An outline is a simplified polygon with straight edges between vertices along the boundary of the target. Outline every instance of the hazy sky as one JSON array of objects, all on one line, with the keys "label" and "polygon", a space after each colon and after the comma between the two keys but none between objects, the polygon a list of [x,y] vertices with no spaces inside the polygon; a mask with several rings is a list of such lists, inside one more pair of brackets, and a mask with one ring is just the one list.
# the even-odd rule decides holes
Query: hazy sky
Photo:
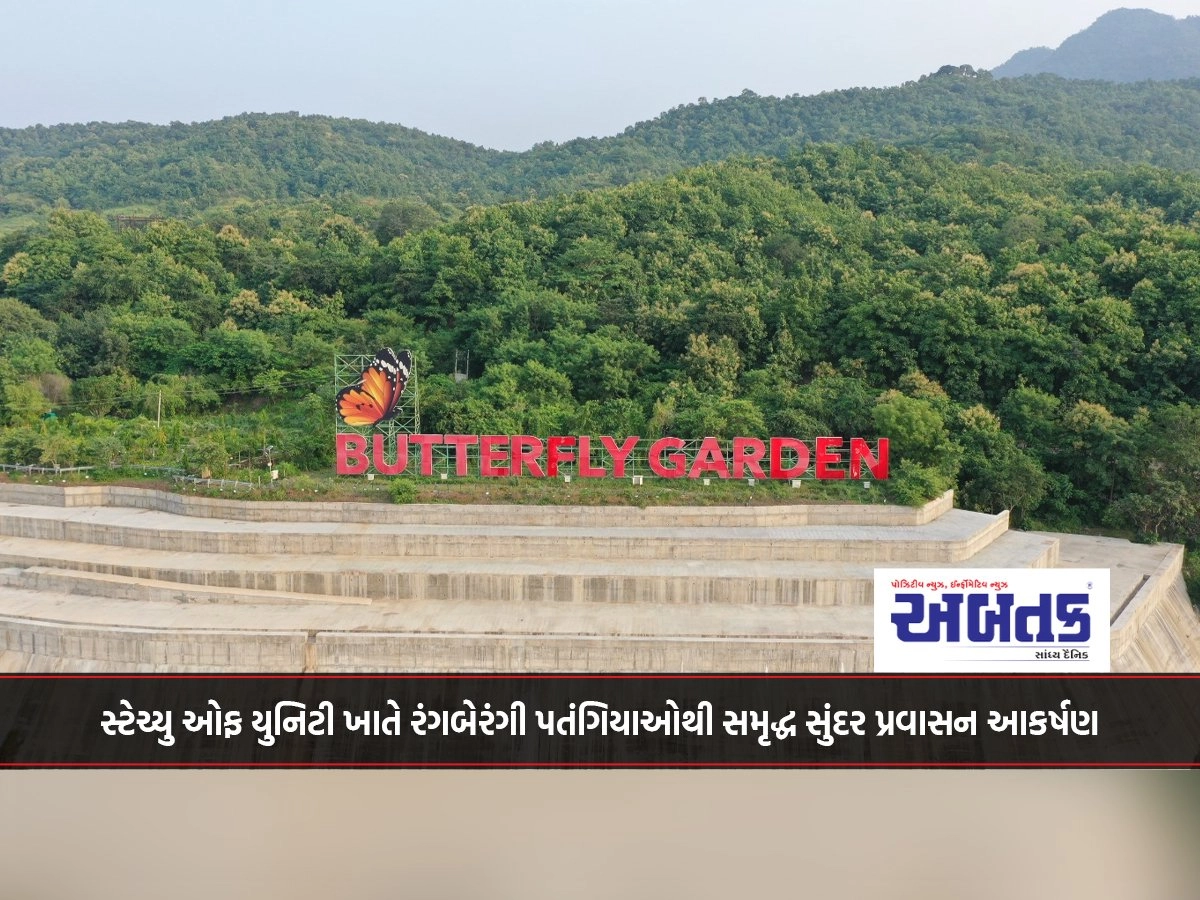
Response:
[{"label": "hazy sky", "polygon": [[[554,0],[204,0],[0,0],[5,35],[0,60],[0,127],[92,121],[201,121],[249,111],[315,113],[393,122],[497,148],[524,149],[539,141],[611,134],[679,104],[752,90],[763,95],[809,94],[853,86],[887,86],[914,79],[947,63],[992,67],[1029,45],[1057,46],[1121,0]],[[1152,8],[1175,16],[1200,15],[1200,0],[1154,0]]]}]

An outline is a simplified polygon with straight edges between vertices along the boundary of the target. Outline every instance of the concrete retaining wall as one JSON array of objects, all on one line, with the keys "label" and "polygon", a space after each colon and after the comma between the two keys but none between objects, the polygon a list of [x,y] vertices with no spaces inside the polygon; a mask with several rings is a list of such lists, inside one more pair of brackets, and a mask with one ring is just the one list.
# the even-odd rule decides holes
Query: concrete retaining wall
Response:
[{"label": "concrete retaining wall", "polygon": [[[133,599],[177,600],[185,596],[193,602],[204,602],[200,595],[204,588],[225,593],[209,598],[209,602],[317,602],[326,597],[335,602],[382,602],[416,600],[552,601],[558,603],[650,603],[823,606],[870,604],[873,582],[866,577],[729,577],[698,574],[693,576],[632,574],[623,576],[531,574],[523,575],[477,572],[448,573],[339,571],[335,572],[216,570],[181,569],[73,561],[53,561],[55,572],[43,571],[52,560],[0,553],[0,566],[17,566],[26,570],[12,586]],[[149,585],[98,584],[96,580],[115,577],[153,583]],[[229,594],[237,591],[275,594],[269,597]]]},{"label": "concrete retaining wall", "polygon": [[[27,588],[132,600],[208,602],[311,602],[323,595],[376,600],[468,600],[683,604],[860,605],[871,603],[871,579],[799,567],[791,577],[778,565],[748,576],[720,575],[664,563],[658,573],[632,566],[624,573],[550,571],[502,565],[508,559],[779,560],[861,563],[935,564],[966,561],[1008,530],[1007,512],[995,517],[958,541],[816,539],[766,534],[734,538],[704,533],[700,526],[884,525],[911,526],[930,523],[953,507],[950,493],[918,510],[886,506],[820,506],[620,509],[608,507],[408,506],[313,503],[261,503],[196,497],[111,485],[70,487],[0,483],[0,502],[68,508],[104,505],[161,511],[202,520],[169,532],[133,524],[69,521],[0,512],[0,535],[122,547],[126,551],[100,561],[76,552],[72,561],[5,553],[0,561],[27,569],[6,575]],[[144,670],[536,672],[871,671],[871,643],[863,640],[715,637],[400,633],[237,630],[222,618],[220,631],[68,624],[61,621],[0,617],[0,658],[75,661],[83,668]],[[1174,547],[1117,613],[1112,625],[1113,671],[1200,671],[1200,623],[1181,580],[1183,548]],[[295,556],[295,567],[239,568],[231,560],[155,562],[140,550]],[[305,558],[329,554],[396,558],[395,569],[305,571]],[[202,519],[293,524],[280,533],[244,526],[226,532]],[[603,530],[696,527],[695,533],[630,536]],[[529,526],[524,532],[485,539],[489,526]],[[1058,544],[1050,544],[1037,564],[1057,563]],[[547,536],[533,525],[580,531]],[[493,560],[473,570],[457,560]],[[372,523],[392,527],[390,531],[357,527]]]},{"label": "concrete retaining wall", "polygon": [[1144,627],[1148,619],[1165,597],[1175,579],[1180,576],[1184,555],[1184,548],[1177,545],[1163,560],[1157,568],[1139,588],[1113,621],[1111,628],[1111,654],[1114,661],[1127,652]]},{"label": "concrete retaining wall", "polygon": [[35,656],[152,667],[193,666],[239,671],[271,671],[300,672],[304,670],[308,649],[308,634],[304,632],[227,632],[143,629],[126,627],[80,626],[45,621],[0,617],[0,650]]},{"label": "concrete retaining wall", "polygon": [[1200,621],[1188,595],[1182,575],[1177,575],[1171,582],[1152,612],[1146,618],[1138,635],[1114,664],[1114,671],[1129,672],[1200,672]]},{"label": "concrete retaining wall", "polygon": [[195,517],[258,522],[327,522],[353,524],[495,525],[608,526],[652,527],[822,525],[926,525],[953,507],[953,491],[919,508],[880,504],[853,505],[829,504],[729,507],[612,507],[418,504],[406,505],[359,503],[241,501],[209,498],[117,485],[52,486],[0,482],[0,502],[63,507],[116,506],[160,511]]},{"label": "concrete retaining wall", "polygon": [[273,532],[183,529],[169,530],[122,525],[3,514],[0,509],[0,534],[22,538],[181,552],[266,555],[412,557],[494,559],[533,558],[764,560],[940,563],[966,560],[1007,530],[1008,513],[1001,513],[983,528],[961,540],[806,539],[790,535],[747,535],[742,540],[704,538],[702,528],[687,534],[624,534],[615,530],[606,532],[546,533],[535,526],[501,535],[452,526],[393,526],[393,532],[357,532],[349,525],[332,532]]},{"label": "concrete retaining wall", "polygon": [[122,667],[223,669],[229,671],[289,672],[403,671],[446,672],[616,672],[659,673],[703,671],[726,672],[847,672],[872,670],[871,642],[827,640],[780,640],[731,637],[707,639],[516,635],[459,635],[322,632],[220,632],[74,626],[0,617],[0,653],[47,659],[66,659],[112,672]]},{"label": "concrete retaining wall", "polygon": [[13,575],[0,570],[0,586],[6,585],[24,590],[55,592],[125,600],[183,603],[282,604],[310,603],[314,602],[359,605],[371,604],[370,598],[348,598],[341,596],[308,594],[283,590],[260,590],[246,587],[185,583],[118,574],[35,566],[31,566]]},{"label": "concrete retaining wall", "polygon": [[813,641],[737,638],[689,639],[608,637],[498,636],[491,635],[467,636],[320,633],[316,635],[314,655],[317,671],[554,672],[620,672],[661,673],[707,671],[718,672],[836,672],[871,671],[873,649],[869,641]]},{"label": "concrete retaining wall", "polygon": [[1188,596],[1181,572],[1185,548],[1178,545],[1141,586],[1113,624],[1111,650],[1113,672],[1200,672],[1200,619]]}]

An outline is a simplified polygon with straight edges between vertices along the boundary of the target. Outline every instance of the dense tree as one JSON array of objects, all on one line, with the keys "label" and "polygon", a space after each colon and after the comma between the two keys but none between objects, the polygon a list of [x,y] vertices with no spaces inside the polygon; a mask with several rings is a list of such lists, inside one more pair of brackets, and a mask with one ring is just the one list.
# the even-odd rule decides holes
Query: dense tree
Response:
[{"label": "dense tree", "polygon": [[[893,88],[834,91],[813,96],[763,97],[749,91],[721,100],[679,106],[613,137],[542,143],[523,153],[498,152],[399,126],[317,116],[247,114],[198,124],[97,123],[0,130],[0,221],[23,222],[62,203],[72,208],[175,215],[238,207],[247,201],[290,203],[320,198],[338,205],[381,243],[434,225],[450,211],[477,204],[625,184],[744,154],[782,158],[809,143],[868,140],[929,147],[965,160],[1056,166],[1064,160],[1104,166],[1121,161],[1200,171],[1200,82],[1191,81],[1108,84],[1043,76],[1009,80],[958,70]],[[1172,190],[1170,175],[1116,176],[1107,191],[1159,205],[1172,221],[1188,221],[1200,195]],[[1017,210],[993,228],[989,249],[1054,239],[1057,229],[1034,210]],[[864,207],[878,213],[890,203],[886,186],[862,180]],[[936,188],[925,191],[926,216],[951,211]],[[772,247],[785,264],[794,256],[795,244],[785,238]],[[54,278],[52,265],[33,274]]]},{"label": "dense tree", "polygon": [[[932,153],[860,145],[810,147],[783,160],[743,159],[610,189],[470,209],[455,219],[379,240],[365,212],[318,202],[289,206],[237,203],[198,222],[171,220],[120,231],[94,214],[57,210],[44,224],[0,243],[0,456],[5,460],[153,461],[218,469],[219,458],[274,444],[288,465],[326,467],[332,449],[333,355],[404,346],[415,354],[424,428],[443,432],[669,434],[688,437],[780,434],[890,436],[894,469],[889,497],[907,503],[956,485],[963,503],[1030,522],[1118,526],[1160,538],[1195,539],[1193,473],[1180,453],[1200,407],[1200,219],[1181,217],[1200,195],[1200,178],[1142,168],[1125,172],[957,163]],[[456,355],[469,379],[453,379]]]}]

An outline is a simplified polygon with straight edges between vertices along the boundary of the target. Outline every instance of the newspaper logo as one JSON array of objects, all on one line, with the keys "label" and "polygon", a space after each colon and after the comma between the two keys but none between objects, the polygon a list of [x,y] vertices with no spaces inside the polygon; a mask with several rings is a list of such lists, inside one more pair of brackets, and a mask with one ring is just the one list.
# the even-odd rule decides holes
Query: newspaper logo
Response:
[{"label": "newspaper logo", "polygon": [[1110,574],[1108,569],[974,569],[962,568],[916,569],[875,569],[874,588],[874,671],[879,672],[1045,673],[1049,672],[1110,672]]}]

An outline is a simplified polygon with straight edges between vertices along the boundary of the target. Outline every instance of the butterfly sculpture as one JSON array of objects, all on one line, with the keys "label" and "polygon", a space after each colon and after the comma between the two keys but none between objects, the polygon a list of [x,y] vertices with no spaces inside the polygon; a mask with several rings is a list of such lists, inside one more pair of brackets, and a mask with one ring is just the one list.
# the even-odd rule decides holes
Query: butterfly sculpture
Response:
[{"label": "butterfly sculpture", "polygon": [[389,347],[380,350],[362,374],[358,382],[339,391],[336,400],[338,414],[348,426],[372,426],[388,420],[396,413],[399,401],[410,377],[412,363],[409,351],[403,351],[398,355]]}]

